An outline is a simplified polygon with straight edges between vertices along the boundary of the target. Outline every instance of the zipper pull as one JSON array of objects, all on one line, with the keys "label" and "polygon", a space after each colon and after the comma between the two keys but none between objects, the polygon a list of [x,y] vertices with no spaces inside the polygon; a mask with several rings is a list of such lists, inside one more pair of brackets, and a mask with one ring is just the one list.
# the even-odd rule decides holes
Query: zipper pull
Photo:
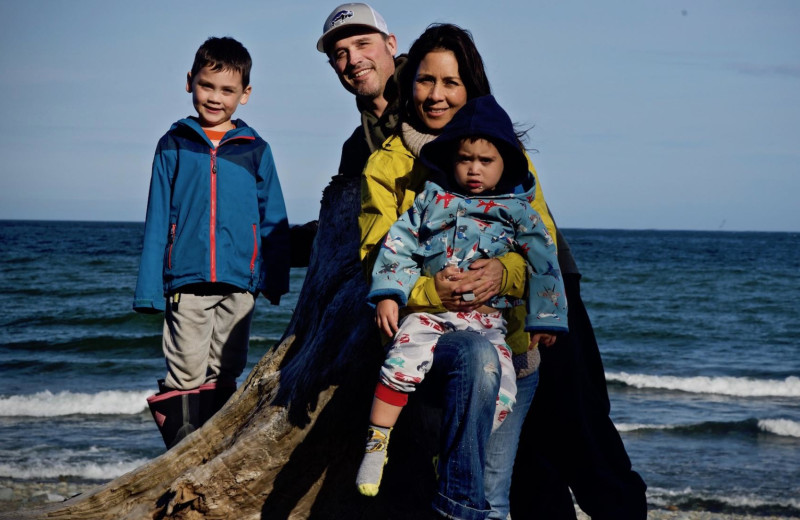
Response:
[{"label": "zipper pull", "polygon": [[212,175],[217,173],[216,149],[212,149],[211,152],[211,158],[212,162],[211,171]]}]

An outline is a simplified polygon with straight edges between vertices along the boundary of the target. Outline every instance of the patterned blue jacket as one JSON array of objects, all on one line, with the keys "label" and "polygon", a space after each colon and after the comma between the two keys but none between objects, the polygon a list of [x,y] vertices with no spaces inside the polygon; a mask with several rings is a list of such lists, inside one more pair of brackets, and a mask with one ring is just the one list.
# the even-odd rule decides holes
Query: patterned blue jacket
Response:
[{"label": "patterned blue jacket", "polygon": [[289,248],[288,223],[283,196],[269,144],[241,120],[234,121],[236,128],[227,132],[216,149],[195,120],[188,118],[176,122],[158,143],[153,164],[142,252],[133,306],[136,311],[164,310],[166,295],[187,284],[211,282],[229,284],[243,290],[262,293],[275,304],[288,291],[289,269]]},{"label": "patterned blue jacket", "polygon": [[[534,176],[527,171],[527,160],[521,150],[507,115],[503,118],[496,113],[499,107],[490,95],[465,105],[437,139],[422,149],[421,157],[434,172],[411,208],[394,223],[381,246],[372,274],[372,284],[367,299],[371,304],[386,298],[394,298],[403,306],[420,273],[431,276],[452,264],[464,270],[478,258],[493,258],[514,251],[526,258],[529,268],[525,331],[567,331],[567,306],[554,243],[540,217],[530,204],[535,192]],[[457,192],[447,163],[452,160],[452,143],[464,136],[484,136],[497,143],[506,164],[501,182],[493,193],[469,196]],[[506,297],[495,297],[487,305],[497,308],[507,308],[523,303]],[[481,125],[495,125],[505,132]]]}]

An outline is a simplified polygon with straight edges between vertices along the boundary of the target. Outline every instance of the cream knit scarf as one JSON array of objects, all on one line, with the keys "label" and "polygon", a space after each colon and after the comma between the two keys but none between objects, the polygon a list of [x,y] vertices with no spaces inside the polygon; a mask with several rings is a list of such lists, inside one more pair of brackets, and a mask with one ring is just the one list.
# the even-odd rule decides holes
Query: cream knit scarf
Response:
[{"label": "cream knit scarf", "polygon": [[406,122],[401,123],[401,138],[404,145],[413,155],[416,159],[419,157],[421,149],[424,145],[436,138],[435,134],[424,133],[415,129],[409,124]]}]

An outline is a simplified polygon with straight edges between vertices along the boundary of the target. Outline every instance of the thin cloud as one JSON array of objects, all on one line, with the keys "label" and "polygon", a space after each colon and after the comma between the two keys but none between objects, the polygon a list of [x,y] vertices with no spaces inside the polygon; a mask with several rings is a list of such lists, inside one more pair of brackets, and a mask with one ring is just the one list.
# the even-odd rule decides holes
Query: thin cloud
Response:
[{"label": "thin cloud", "polygon": [[800,65],[771,65],[749,64],[734,64],[730,67],[739,73],[747,75],[763,77],[777,77],[800,78]]}]

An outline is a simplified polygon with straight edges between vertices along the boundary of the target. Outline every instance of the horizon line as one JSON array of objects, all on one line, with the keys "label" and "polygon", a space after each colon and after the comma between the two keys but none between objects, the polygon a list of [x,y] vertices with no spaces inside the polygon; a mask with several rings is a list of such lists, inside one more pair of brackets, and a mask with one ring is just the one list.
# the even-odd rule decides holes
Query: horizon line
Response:
[{"label": "horizon line", "polygon": [[[589,230],[612,231],[637,231],[642,232],[646,231],[667,232],[721,232],[744,233],[780,233],[793,234],[800,233],[800,229],[796,230],[757,230],[735,229],[723,229],[721,225],[718,229],[695,228],[689,229],[667,228],[654,228],[650,227],[636,228],[603,227],[563,226],[558,229],[571,230]],[[89,220],[67,219],[28,219],[0,218],[0,223],[16,222],[41,223],[53,222],[66,223],[93,224],[127,224],[144,225],[144,220],[139,221],[121,220]],[[302,223],[289,223],[290,227],[306,225],[308,222]]]}]

